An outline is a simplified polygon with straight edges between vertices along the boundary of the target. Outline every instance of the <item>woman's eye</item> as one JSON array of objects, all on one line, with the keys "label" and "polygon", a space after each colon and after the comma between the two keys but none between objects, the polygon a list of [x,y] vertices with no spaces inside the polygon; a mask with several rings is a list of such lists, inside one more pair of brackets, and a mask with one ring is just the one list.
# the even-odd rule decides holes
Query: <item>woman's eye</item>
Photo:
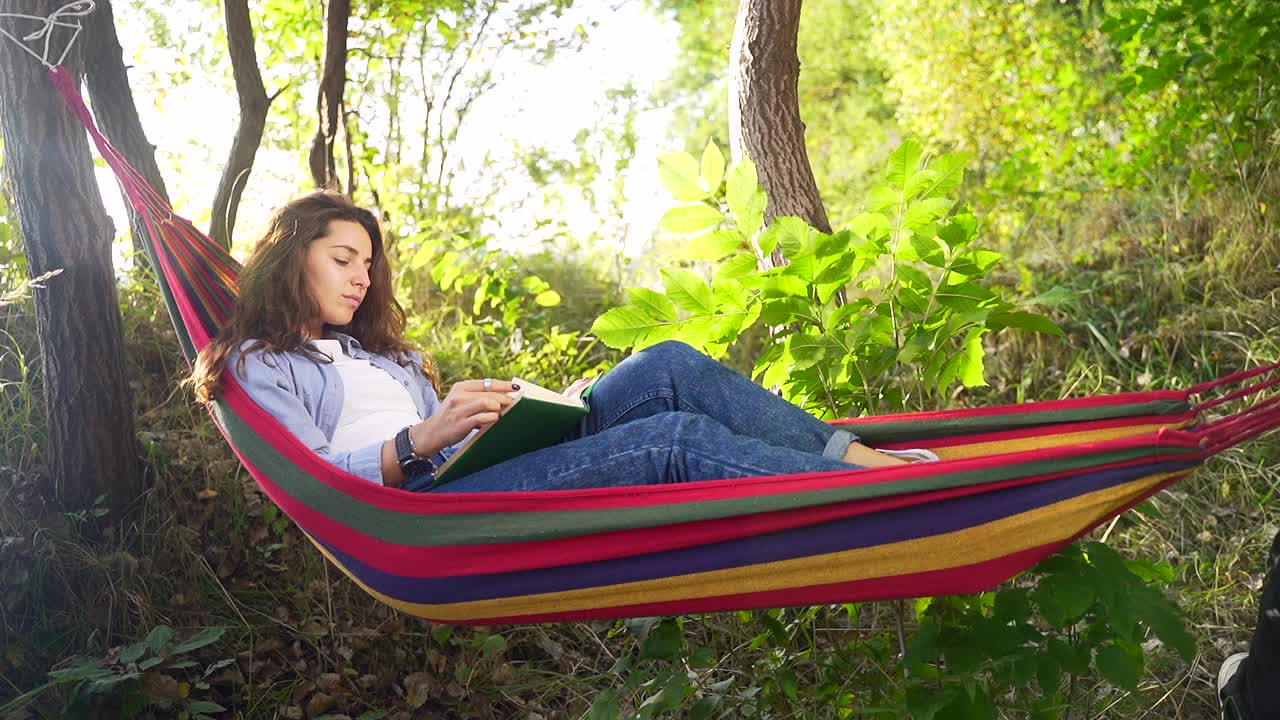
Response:
[{"label": "woman's eye", "polygon": [[350,263],[348,261],[339,259],[335,259],[335,261],[338,265],[342,266],[346,266]]}]

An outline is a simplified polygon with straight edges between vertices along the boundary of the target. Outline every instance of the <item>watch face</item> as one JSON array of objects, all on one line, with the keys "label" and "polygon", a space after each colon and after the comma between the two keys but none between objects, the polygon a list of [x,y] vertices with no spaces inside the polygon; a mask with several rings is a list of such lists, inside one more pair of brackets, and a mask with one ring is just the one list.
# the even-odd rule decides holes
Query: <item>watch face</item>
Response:
[{"label": "watch face", "polygon": [[422,474],[434,472],[436,468],[434,463],[427,459],[423,458],[413,458],[401,463],[401,468],[404,473],[409,476],[417,476]]}]

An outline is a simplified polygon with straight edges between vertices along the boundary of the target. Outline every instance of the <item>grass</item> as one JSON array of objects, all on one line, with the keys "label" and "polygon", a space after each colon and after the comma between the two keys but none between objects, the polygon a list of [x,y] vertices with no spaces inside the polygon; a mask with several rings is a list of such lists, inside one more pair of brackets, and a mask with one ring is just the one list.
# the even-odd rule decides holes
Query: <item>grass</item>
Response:
[{"label": "grass", "polygon": [[[38,494],[43,428],[33,315],[23,300],[0,310],[0,627],[9,641],[0,653],[0,704],[48,680],[47,672],[80,655],[125,672],[117,650],[163,624],[187,633],[214,626],[228,628],[221,642],[194,653],[195,666],[157,673],[190,685],[174,711],[196,700],[234,701],[236,717],[285,717],[332,712],[371,717],[584,717],[602,688],[616,689],[623,712],[660,697],[665,683],[684,681],[726,693],[718,711],[734,717],[755,706],[773,717],[836,717],[840,706],[855,708],[851,717],[891,717],[900,676],[896,627],[901,609],[911,627],[910,604],[865,604],[852,615],[842,606],[691,616],[682,621],[683,652],[675,662],[639,660],[641,625],[606,622],[476,628],[436,626],[404,617],[378,604],[337,573],[261,495],[201,410],[171,388],[185,367],[154,285],[139,277],[120,293],[141,440],[153,478],[131,525],[112,527],[46,505]],[[1066,288],[1049,312],[1067,331],[1066,337],[1002,335],[988,357],[989,388],[959,400],[975,404],[1065,397],[1191,384],[1278,356],[1280,236],[1272,224],[1224,192],[1203,202],[1195,214],[1167,223],[1154,207],[1147,213],[1107,213],[1129,223],[1090,235],[1084,219],[1078,244],[1044,253],[1027,275],[1030,292]],[[1280,483],[1280,442],[1266,438],[1223,454],[1184,482],[1094,533],[1128,558],[1167,559],[1178,572],[1172,587],[1198,645],[1191,663],[1151,644],[1140,699],[1090,678],[1080,679],[1070,718],[1215,718],[1214,674],[1221,659],[1242,647],[1252,627],[1266,549],[1280,522],[1273,498]],[[52,717],[71,696],[67,684],[45,694],[16,717]],[[444,355],[446,376],[469,373],[468,359]],[[787,699],[783,678],[791,672],[802,690],[794,703]],[[647,671],[626,677],[625,659]],[[432,327],[432,336],[444,342],[449,330]]]}]

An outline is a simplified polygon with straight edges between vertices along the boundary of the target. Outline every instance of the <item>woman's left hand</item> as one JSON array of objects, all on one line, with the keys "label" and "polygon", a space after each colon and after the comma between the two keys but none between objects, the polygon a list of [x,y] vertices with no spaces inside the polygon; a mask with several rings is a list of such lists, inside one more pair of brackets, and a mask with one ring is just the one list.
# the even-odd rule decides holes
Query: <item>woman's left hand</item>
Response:
[{"label": "woman's left hand", "polygon": [[566,398],[579,399],[584,391],[595,383],[599,376],[579,379],[566,388],[562,393]]}]

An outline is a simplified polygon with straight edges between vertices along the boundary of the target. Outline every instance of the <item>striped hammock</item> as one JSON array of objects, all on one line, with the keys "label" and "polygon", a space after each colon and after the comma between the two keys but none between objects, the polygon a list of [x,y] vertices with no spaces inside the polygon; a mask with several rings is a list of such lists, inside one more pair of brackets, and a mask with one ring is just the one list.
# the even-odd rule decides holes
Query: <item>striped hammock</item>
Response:
[{"label": "striped hammock", "polygon": [[[1204,411],[1280,384],[1277,363],[1181,391],[1140,392],[1060,401],[842,420],[870,443],[887,448],[922,447],[935,451],[941,461],[892,467],[652,486],[537,492],[417,494],[370,484],[323,461],[252,402],[229,375],[224,395],[210,410],[231,446],[267,496],[293,519],[324,556],[375,598],[410,615],[449,623],[476,624],[628,617],[969,593],[990,589],[1195,470],[1210,456],[1280,424],[1280,396],[1206,422]],[[233,306],[238,263],[171,209],[97,130],[69,74],[59,66],[50,73],[57,89],[87,128],[146,227],[148,252],[188,362],[208,343]],[[1192,398],[1217,390],[1217,398],[1194,404]]]}]

